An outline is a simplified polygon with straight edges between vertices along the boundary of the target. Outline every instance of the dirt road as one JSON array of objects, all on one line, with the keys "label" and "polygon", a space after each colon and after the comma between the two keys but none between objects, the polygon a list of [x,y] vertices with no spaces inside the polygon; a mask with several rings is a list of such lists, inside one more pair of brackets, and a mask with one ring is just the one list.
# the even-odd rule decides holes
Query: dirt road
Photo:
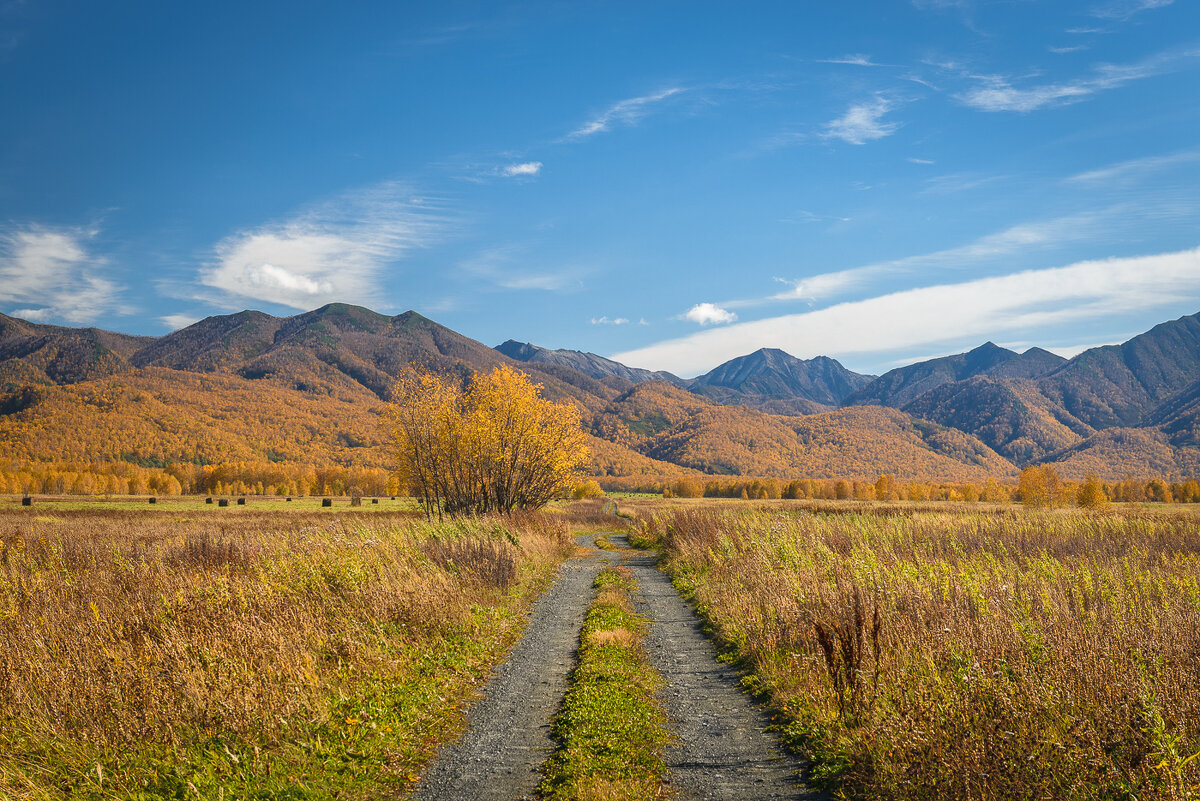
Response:
[{"label": "dirt road", "polygon": [[[549,721],[562,702],[586,608],[593,597],[592,582],[602,566],[620,561],[632,569],[640,587],[638,602],[652,621],[646,645],[652,664],[668,683],[662,695],[676,743],[666,753],[668,784],[677,799],[823,799],[802,786],[799,763],[782,752],[773,738],[764,731],[770,720],[739,688],[739,674],[716,660],[715,650],[690,607],[679,597],[666,576],[655,568],[652,555],[624,549],[621,553],[600,551],[565,563],[556,582],[535,605],[522,640],[485,689],[485,697],[470,710],[468,730],[460,740],[446,747],[428,770],[414,796],[419,801],[512,801],[534,797],[540,768],[552,750]],[[624,537],[613,535],[614,544],[624,545]],[[581,544],[590,544],[591,537],[580,537]]]},{"label": "dirt road", "polygon": [[[592,584],[602,565],[617,561],[605,552],[597,551],[592,555],[565,562],[555,583],[536,603],[522,638],[484,690],[485,697],[471,708],[467,732],[460,740],[444,748],[424,776],[414,798],[420,801],[514,801],[533,797],[540,778],[539,769],[551,753],[550,720],[562,702],[586,609],[593,596]],[[592,536],[578,538],[581,545],[591,545]]]},{"label": "dirt road", "polygon": [[740,688],[738,671],[717,661],[715,646],[702,632],[700,620],[673,587],[669,578],[655,567],[653,554],[626,550],[622,561],[632,570],[639,585],[643,613],[652,621],[645,645],[652,665],[668,683],[662,695],[676,743],[668,749],[665,760],[669,770],[668,784],[677,799],[822,799],[827,797],[803,786],[800,763],[782,750],[775,738],[765,731],[771,720]]}]

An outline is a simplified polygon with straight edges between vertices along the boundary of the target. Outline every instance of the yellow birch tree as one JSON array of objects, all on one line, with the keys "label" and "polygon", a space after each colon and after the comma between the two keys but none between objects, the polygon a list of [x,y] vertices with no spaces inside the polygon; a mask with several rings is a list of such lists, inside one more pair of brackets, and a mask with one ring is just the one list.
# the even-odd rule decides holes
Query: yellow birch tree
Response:
[{"label": "yellow birch tree", "polygon": [[588,453],[577,407],[541,398],[541,386],[531,382],[526,374],[505,366],[483,375],[477,375],[464,387],[459,378],[412,371],[397,380],[387,414],[395,447],[398,478],[421,502],[428,516],[479,514],[536,508],[571,489]]}]

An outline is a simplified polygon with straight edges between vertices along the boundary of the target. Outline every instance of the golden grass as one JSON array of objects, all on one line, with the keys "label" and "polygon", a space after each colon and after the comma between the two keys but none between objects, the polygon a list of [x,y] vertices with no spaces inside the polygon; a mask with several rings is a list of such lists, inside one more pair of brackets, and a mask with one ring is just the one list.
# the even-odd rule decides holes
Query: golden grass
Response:
[{"label": "golden grass", "polygon": [[[591,632],[588,636],[588,643],[593,646],[598,647],[610,646],[628,649],[633,647],[641,641],[636,633],[626,628],[619,628],[610,630]],[[598,598],[597,602],[608,603]]]},{"label": "golden grass", "polygon": [[[46,754],[78,747],[120,754],[152,745],[171,751],[219,734],[263,750],[285,744],[307,726],[373,727],[371,718],[338,707],[369,681],[409,679],[417,663],[455,637],[473,660],[444,668],[459,691],[478,680],[480,667],[517,631],[517,610],[573,548],[566,525],[542,515],[432,526],[403,515],[252,512],[216,518],[210,515],[56,510],[52,515],[0,510],[0,796],[39,797],[33,789],[74,768],[48,764]],[[454,716],[449,698],[425,711],[424,716]],[[486,639],[492,655],[471,650]]]},{"label": "golden grass", "polygon": [[964,799],[1037,798],[1195,798],[1200,781],[1200,701],[1200,530],[1194,517],[1138,511],[1108,515],[997,509],[984,514],[963,510],[860,508],[815,511],[697,509],[663,513],[643,520],[640,537],[663,544],[669,569],[755,676],[752,681],[786,713],[788,735],[813,755],[815,779],[852,797]]}]

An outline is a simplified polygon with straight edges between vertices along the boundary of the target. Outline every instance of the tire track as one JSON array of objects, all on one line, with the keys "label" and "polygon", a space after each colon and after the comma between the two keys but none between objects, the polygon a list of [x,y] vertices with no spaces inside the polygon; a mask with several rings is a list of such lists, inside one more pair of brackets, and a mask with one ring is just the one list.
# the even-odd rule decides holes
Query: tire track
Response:
[{"label": "tire track", "polygon": [[776,738],[765,731],[771,722],[761,707],[740,691],[740,673],[716,660],[716,648],[703,633],[700,620],[671,584],[669,577],[656,568],[654,557],[643,552],[625,551],[621,561],[632,570],[640,588],[639,605],[652,622],[645,644],[650,662],[668,684],[662,695],[676,743],[667,749],[668,785],[679,799],[787,799],[823,800],[829,797],[806,787],[802,780],[802,764],[783,750]]},{"label": "tire track", "polygon": [[[522,638],[483,690],[484,697],[468,711],[468,730],[459,740],[444,747],[435,762],[428,768],[412,798],[418,801],[510,801],[533,798],[540,779],[540,768],[553,750],[550,720],[562,704],[585,612],[593,596],[592,584],[601,567],[614,561],[606,552],[598,551],[591,555],[565,561],[553,586],[535,603]],[[577,538],[579,545],[591,546],[594,537],[588,535]]]}]

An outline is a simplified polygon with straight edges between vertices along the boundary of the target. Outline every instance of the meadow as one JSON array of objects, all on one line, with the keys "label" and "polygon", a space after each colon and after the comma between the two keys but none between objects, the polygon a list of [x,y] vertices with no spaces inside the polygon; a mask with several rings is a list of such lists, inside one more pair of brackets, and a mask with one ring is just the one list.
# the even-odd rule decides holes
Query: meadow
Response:
[{"label": "meadow", "polygon": [[1182,799],[1200,795],[1200,520],[1195,513],[1122,505],[1101,513],[998,506],[835,503],[718,504],[698,501],[640,504],[637,541],[662,549],[662,565],[708,621],[728,656],[746,668],[748,688],[770,700],[787,742],[811,759],[814,782],[842,797],[876,799]]},{"label": "meadow", "polygon": [[402,501],[322,510],[317,501],[256,503],[219,509],[196,498],[160,503],[39,501],[32,509],[9,503],[0,508],[0,797],[15,799],[106,798],[371,798],[404,793],[439,745],[462,729],[461,708],[520,631],[522,612],[575,547],[569,526],[589,513],[526,514],[442,524],[429,524]]}]

